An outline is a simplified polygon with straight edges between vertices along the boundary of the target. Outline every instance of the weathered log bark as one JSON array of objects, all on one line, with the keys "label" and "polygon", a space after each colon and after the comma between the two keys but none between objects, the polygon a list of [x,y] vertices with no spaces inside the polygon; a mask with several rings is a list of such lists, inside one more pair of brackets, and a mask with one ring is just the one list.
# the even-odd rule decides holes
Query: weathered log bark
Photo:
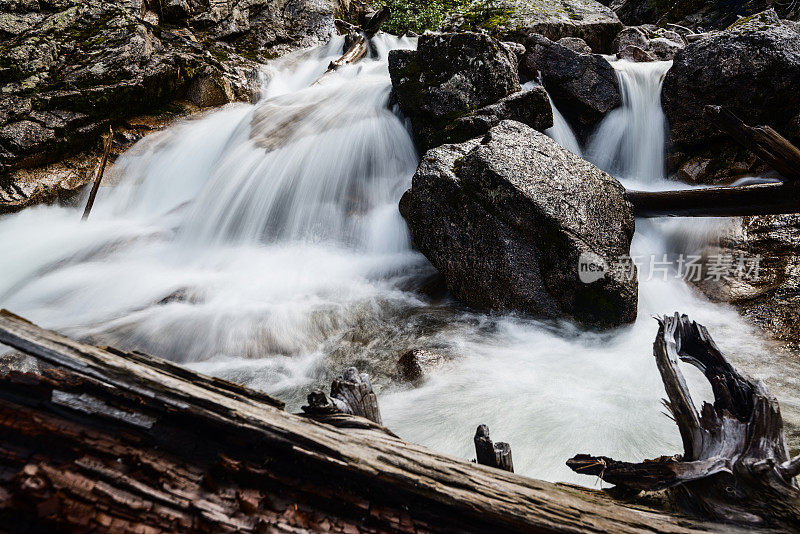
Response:
[{"label": "weathered log bark", "polygon": [[503,442],[494,443],[490,437],[488,426],[484,424],[480,424],[477,429],[474,437],[474,441],[476,452],[476,463],[511,472],[514,472],[510,444]]},{"label": "weathered log bark", "polygon": [[[579,455],[566,462],[576,472],[597,476],[611,483],[631,489],[648,491],[669,490],[682,511],[703,517],[745,525],[757,525],[796,531],[800,528],[800,491],[792,478],[797,474],[800,458],[789,459],[778,402],[763,383],[742,375],[727,361],[703,326],[677,314],[659,319],[659,331],[654,344],[654,355],[668,398],[666,403],[679,429],[684,450],[682,455],[637,463],[619,462],[609,458]],[[689,363],[702,371],[711,384],[715,400],[713,405],[705,403],[698,414],[679,366],[679,360]]]},{"label": "weathered log bark", "polygon": [[789,181],[800,181],[800,150],[769,126],[748,126],[731,112],[719,106],[706,105],[704,109],[704,115],[723,132],[727,134],[744,147],[750,150],[759,158],[783,176]]},{"label": "weathered log bark", "polygon": [[376,424],[355,416],[339,415],[356,423],[353,428],[338,428],[281,411],[279,401],[225,381],[205,377],[151,356],[88,346],[40,328],[5,311],[0,311],[0,341],[55,366],[38,375],[13,372],[0,378],[0,521],[4,530],[16,532],[105,531],[124,532],[300,532],[328,530],[354,532],[649,532],[731,532],[728,528],[615,504],[600,492],[545,483],[439,454],[375,430]]},{"label": "weathered log bark", "polygon": [[709,217],[724,216],[741,216],[792,213],[800,213],[800,184],[790,183],[786,184],[772,183],[745,186],[727,187],[697,188],[686,190],[651,192],[641,191],[626,191],[625,198],[633,204],[635,216],[642,218],[671,216]]},{"label": "weathered log bark", "polygon": [[83,221],[87,220],[91,211],[103,177],[113,140],[113,129],[109,126],[109,132],[104,141],[104,148],[99,168],[95,178],[82,218]]}]

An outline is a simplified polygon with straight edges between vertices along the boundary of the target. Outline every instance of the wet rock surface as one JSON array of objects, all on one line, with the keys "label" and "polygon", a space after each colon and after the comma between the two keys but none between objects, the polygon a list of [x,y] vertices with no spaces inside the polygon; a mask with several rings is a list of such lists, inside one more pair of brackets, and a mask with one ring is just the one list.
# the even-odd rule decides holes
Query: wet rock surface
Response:
[{"label": "wet rock surface", "polygon": [[483,138],[437,148],[426,153],[413,179],[413,184],[400,201],[400,209],[409,226],[414,244],[442,274],[452,294],[470,306],[499,311],[519,311],[543,318],[570,317],[593,327],[611,327],[631,322],[636,318],[637,285],[635,279],[613,269],[587,284],[579,280],[579,258],[589,258],[610,266],[627,258],[634,227],[631,207],[623,198],[624,189],[615,179],[556,144],[552,139],[520,123],[504,120]]},{"label": "wet rock surface", "polygon": [[757,266],[757,271],[745,276],[707,277],[696,284],[712,300],[733,303],[745,317],[762,328],[794,352],[800,352],[800,276],[800,258],[797,253],[800,248],[800,214],[749,217],[735,220],[728,231],[722,237],[718,246],[708,247],[705,253],[706,257],[724,258],[736,266],[740,257],[748,259],[748,267]]},{"label": "wet rock surface", "polygon": [[460,142],[485,133],[502,119],[517,119],[543,130],[552,125],[552,114],[545,92],[540,88],[520,93],[517,55],[522,49],[506,45],[485,34],[462,32],[458,33],[428,33],[419,38],[418,50],[396,50],[389,53],[389,68],[395,97],[401,110],[411,123],[416,144],[423,151],[447,142]]},{"label": "wet rock surface", "polygon": [[795,143],[800,137],[800,83],[800,34],[793,23],[781,21],[772,10],[740,21],[729,28],[687,46],[676,54],[673,66],[666,75],[662,95],[662,103],[670,126],[673,145],[672,169],[691,175],[693,171],[685,165],[697,166],[696,158],[712,160],[712,165],[705,170],[705,181],[715,181],[760,170],[745,150],[739,148],[702,116],[704,105],[711,104],[723,106],[751,125],[769,125]]},{"label": "wet rock surface", "polygon": [[279,52],[323,41],[333,33],[333,2],[320,0],[281,2],[262,0],[207,2],[201,0],[152,2],[147,0],[84,1],[58,0],[50,2],[0,2],[0,30],[4,37],[0,46],[0,180],[8,187],[13,181],[7,174],[13,170],[45,164],[92,145],[110,125],[131,116],[151,111],[187,94],[200,106],[218,105],[233,100],[251,100],[257,96],[259,85],[259,62]]},{"label": "wet rock surface", "polygon": [[580,133],[584,134],[593,128],[606,113],[622,104],[616,75],[613,68],[603,56],[596,54],[582,54],[552,41],[540,35],[532,35],[525,41],[526,53],[521,63],[520,70],[526,77],[533,78],[541,76],[542,83],[561,112]]}]

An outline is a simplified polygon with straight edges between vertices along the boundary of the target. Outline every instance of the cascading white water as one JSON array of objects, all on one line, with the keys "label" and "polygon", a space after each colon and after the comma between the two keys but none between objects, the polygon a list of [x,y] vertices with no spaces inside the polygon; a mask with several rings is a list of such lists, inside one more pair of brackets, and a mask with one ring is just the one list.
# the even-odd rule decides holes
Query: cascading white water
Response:
[{"label": "cascading white water", "polygon": [[[553,126],[545,130],[544,133],[565,148],[577,155],[582,156],[582,151],[579,142],[573,130],[567,120],[561,113],[553,102],[549,94],[548,95],[553,116]],[[539,84],[536,80],[531,80],[522,85],[522,90],[528,90]]]},{"label": "cascading white water", "polygon": [[[230,106],[147,138],[118,160],[111,174],[121,185],[103,190],[86,225],[75,208],[39,207],[0,218],[0,304],[39,323],[83,339],[154,352],[204,371],[270,391],[297,408],[310,387],[324,384],[345,365],[355,365],[374,375],[386,424],[401,436],[459,456],[473,457],[472,435],[478,423],[488,423],[495,438],[512,443],[517,471],[545,479],[592,483],[567,469],[563,462],[574,453],[589,452],[631,461],[680,451],[680,439],[673,423],[661,413],[662,386],[650,353],[656,325],[649,316],[679,310],[706,324],[723,349],[731,350],[741,368],[766,378],[782,402],[784,416],[791,425],[798,412],[790,376],[733,310],[704,301],[680,280],[642,280],[637,323],[606,333],[585,332],[571,324],[470,312],[449,301],[432,300],[416,290],[433,270],[423,257],[412,250],[396,205],[416,166],[417,156],[400,120],[385,109],[390,89],[385,59],[389,48],[414,46],[412,41],[379,35],[376,56],[335,73],[318,86],[309,87],[341,49],[340,38],[325,47],[285,60],[274,68],[261,104]],[[659,79],[666,65],[630,67],[625,114],[617,114],[615,132],[639,128],[636,139],[655,139],[654,121],[639,121],[636,95],[657,103]],[[429,348],[450,358],[418,388],[391,381],[397,356],[410,348]],[[670,253],[681,225],[640,224],[633,245],[634,254]],[[661,160],[647,172],[636,169],[645,162],[630,151],[657,151],[648,140],[646,147],[613,146],[608,161],[622,176],[658,177]],[[705,380],[689,371],[690,383],[708,394]],[[620,146],[631,136],[619,134]]]},{"label": "cascading white water", "polygon": [[617,75],[623,105],[607,114],[591,137],[585,152],[587,158],[601,168],[621,179],[628,180],[646,188],[662,188],[665,182],[664,159],[666,124],[660,101],[661,86],[665,75],[673,62],[667,61],[637,63],[626,60],[611,61]]}]

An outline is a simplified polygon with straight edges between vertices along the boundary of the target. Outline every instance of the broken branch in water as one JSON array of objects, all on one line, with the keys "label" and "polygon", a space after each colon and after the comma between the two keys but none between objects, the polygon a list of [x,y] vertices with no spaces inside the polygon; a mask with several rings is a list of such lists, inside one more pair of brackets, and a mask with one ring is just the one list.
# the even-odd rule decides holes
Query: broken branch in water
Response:
[{"label": "broken branch in water", "polygon": [[82,218],[83,221],[87,220],[92,209],[104,173],[113,140],[113,129],[109,125],[109,132],[104,140],[103,153],[98,171],[85,208]]},{"label": "broken branch in water", "polygon": [[778,172],[789,181],[800,181],[800,150],[769,126],[749,126],[728,110],[719,106],[706,105],[704,109],[704,115],[722,131],[727,134],[744,147],[752,152],[765,163]]},{"label": "broken branch in water", "polygon": [[359,17],[362,21],[362,28],[352,27],[345,42],[345,50],[342,56],[335,60],[331,61],[328,68],[311,86],[320,84],[326,76],[345,65],[356,63],[365,57],[369,50],[369,41],[379,30],[381,26],[390,15],[390,11],[389,7],[385,6],[379,10]]},{"label": "broken branch in water", "polygon": [[[648,491],[669,490],[681,511],[715,519],[749,525],[765,525],[793,530],[800,528],[800,491],[792,479],[800,470],[800,458],[789,459],[778,402],[761,382],[742,375],[727,361],[704,327],[677,314],[658,319],[659,329],[654,345],[654,355],[668,398],[666,402],[680,431],[684,450],[682,455],[637,463],[619,462],[609,458],[580,454],[567,461],[567,465],[578,473],[598,476],[604,480],[625,488]],[[711,385],[715,399],[713,405],[705,403],[698,414],[678,362],[689,363],[703,372]]]}]

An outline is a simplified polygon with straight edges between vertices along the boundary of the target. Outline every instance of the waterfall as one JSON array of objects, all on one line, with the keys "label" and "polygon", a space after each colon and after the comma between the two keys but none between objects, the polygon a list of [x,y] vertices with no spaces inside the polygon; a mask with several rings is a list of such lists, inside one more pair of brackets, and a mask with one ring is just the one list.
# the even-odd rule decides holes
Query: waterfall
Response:
[{"label": "waterfall", "polygon": [[[681,441],[674,423],[662,414],[663,389],[650,352],[657,325],[650,316],[679,310],[706,324],[723,350],[730,350],[740,368],[771,381],[791,364],[775,361],[733,309],[703,300],[681,279],[640,279],[639,319],[634,325],[603,333],[584,331],[568,321],[552,322],[469,311],[451,300],[430,298],[419,290],[434,271],[425,258],[412,249],[396,203],[409,184],[418,159],[402,121],[387,110],[390,86],[386,60],[389,49],[414,47],[414,41],[379,34],[373,41],[375,54],[355,65],[343,67],[319,85],[311,86],[341,52],[342,40],[280,60],[268,68],[261,103],[233,104],[147,137],[118,159],[106,177],[119,185],[102,188],[88,223],[80,223],[81,209],[42,205],[0,218],[0,305],[43,325],[80,339],[158,354],[204,372],[268,391],[297,409],[310,389],[325,385],[348,364],[372,374],[386,425],[402,437],[463,458],[475,457],[471,438],[478,423],[488,423],[495,439],[511,442],[517,472],[550,480],[592,483],[563,465],[575,452],[595,453],[632,461],[681,451]],[[589,146],[588,156],[627,182],[635,178],[653,184],[663,178],[663,123],[658,92],[667,63],[635,64],[616,62],[625,105],[606,118]],[[688,244],[684,222],[639,222],[633,245],[634,255],[660,257]],[[446,359],[419,388],[393,381],[397,356],[414,347],[441,353]],[[567,145],[569,128],[554,109],[556,124],[549,134]],[[709,394],[706,379],[688,370],[689,385]],[[769,385],[783,402],[797,393]],[[790,425],[797,412],[784,408],[784,418]]]},{"label": "waterfall", "polygon": [[628,181],[640,188],[656,189],[664,186],[665,178],[664,159],[666,123],[660,100],[661,87],[665,74],[672,65],[672,61],[646,62],[636,63],[624,59],[610,62],[615,70],[621,93],[622,105],[606,115],[590,138],[585,153],[587,158],[601,168],[623,180]]},{"label": "waterfall", "polygon": [[[563,147],[580,156],[583,154],[580,145],[574,132],[566,119],[556,106],[548,92],[548,96],[553,116],[553,126],[543,132]],[[529,81],[522,85],[523,90],[527,90],[538,84],[536,81]]]}]

